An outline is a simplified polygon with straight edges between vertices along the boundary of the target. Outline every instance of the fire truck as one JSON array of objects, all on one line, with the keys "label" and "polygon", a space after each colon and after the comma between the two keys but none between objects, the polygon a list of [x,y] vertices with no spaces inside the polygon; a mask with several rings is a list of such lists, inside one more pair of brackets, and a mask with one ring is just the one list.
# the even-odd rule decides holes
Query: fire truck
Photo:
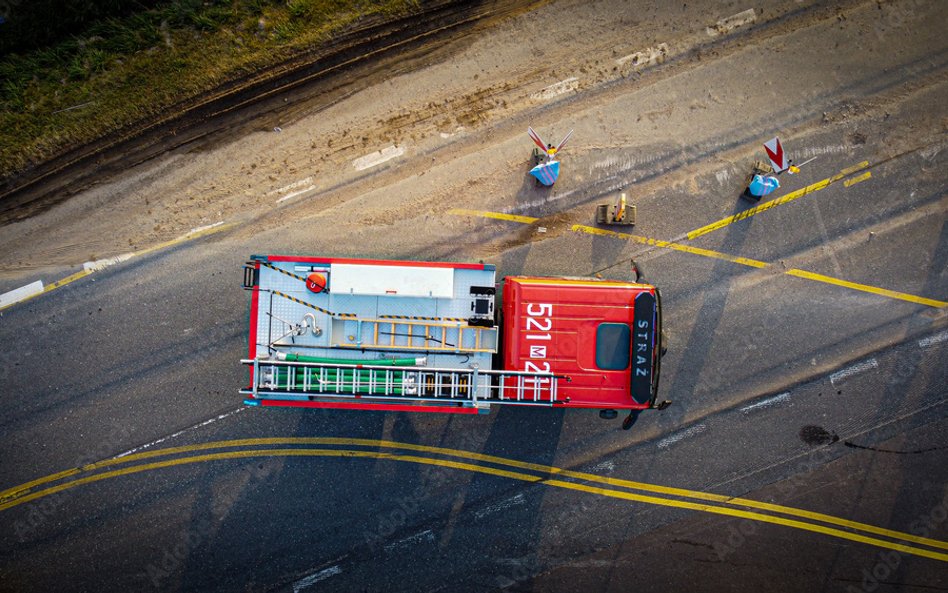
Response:
[{"label": "fire truck", "polygon": [[250,294],[249,351],[243,362],[249,369],[249,386],[241,390],[247,405],[485,414],[493,405],[506,405],[600,409],[602,418],[616,418],[619,409],[630,411],[623,425],[630,427],[642,409],[665,407],[669,402],[656,403],[663,346],[659,289],[646,283],[592,278],[507,276],[498,284],[494,265],[481,263],[455,263],[270,255],[252,257],[244,267],[243,286]]}]

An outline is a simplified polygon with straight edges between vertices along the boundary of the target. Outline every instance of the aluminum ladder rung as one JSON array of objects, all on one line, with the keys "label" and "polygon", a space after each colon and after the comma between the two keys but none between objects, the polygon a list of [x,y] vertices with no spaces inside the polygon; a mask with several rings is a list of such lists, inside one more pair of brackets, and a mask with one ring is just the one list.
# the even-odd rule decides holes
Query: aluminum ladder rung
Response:
[{"label": "aluminum ladder rung", "polygon": [[[357,319],[354,343],[337,343],[332,346],[355,348],[375,348],[445,352],[494,352],[494,348],[485,348],[483,336],[485,331],[496,332],[498,328],[464,325],[460,322],[452,323],[440,323],[429,321],[424,321],[389,319]],[[456,330],[458,344],[448,344],[450,330]],[[405,337],[405,344],[397,344],[397,337]],[[398,327],[405,327],[405,333],[399,334]],[[416,328],[421,329],[421,333],[416,332]],[[387,339],[381,337],[387,334]],[[440,328],[440,340],[438,336]]]},{"label": "aluminum ladder rung", "polygon": [[388,401],[396,400],[440,402],[450,401],[476,405],[480,402],[488,403],[550,406],[557,402],[557,377],[551,374],[496,370],[414,367],[375,366],[356,361],[351,364],[333,364],[256,360],[242,361],[254,366],[254,381],[252,392],[255,396],[261,392],[293,399],[320,395],[363,399],[384,398]]}]

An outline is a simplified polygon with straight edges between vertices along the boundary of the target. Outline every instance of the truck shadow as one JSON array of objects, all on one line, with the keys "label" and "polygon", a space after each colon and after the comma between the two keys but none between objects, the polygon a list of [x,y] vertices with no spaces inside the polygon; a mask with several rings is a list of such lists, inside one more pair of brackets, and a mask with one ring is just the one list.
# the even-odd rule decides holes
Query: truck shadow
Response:
[{"label": "truck shadow", "polygon": [[[733,280],[748,271],[742,266],[728,261],[716,259],[710,273],[711,285],[702,290],[703,297],[690,333],[685,339],[680,335],[674,335],[675,328],[667,328],[674,336],[672,348],[681,350],[676,354],[682,362],[676,368],[673,380],[666,393],[677,404],[662,413],[660,421],[663,427],[669,429],[677,427],[686,415],[688,404],[695,394],[697,386],[702,382],[714,343],[714,338],[724,314]],[[735,224],[729,225],[722,230],[724,237],[718,250],[729,255],[741,254],[754,219]],[[748,202],[738,197],[733,213],[743,212]],[[724,389],[729,386],[723,377],[716,389]]]},{"label": "truck shadow", "polygon": [[[846,512],[853,514],[872,504],[878,497],[879,474],[919,476],[929,476],[929,484],[920,485],[917,481],[899,480],[888,506],[892,509],[915,509],[914,514],[898,517],[898,524],[911,525],[915,535],[929,536],[938,524],[939,509],[944,510],[944,501],[936,496],[933,500],[929,488],[930,484],[944,484],[945,474],[937,460],[945,455],[935,447],[921,446],[913,439],[920,435],[915,434],[901,440],[905,448],[876,450],[852,497],[845,498],[849,503]],[[918,331],[933,330],[932,319],[925,315],[926,311],[908,318],[901,340],[902,346],[884,388],[885,406],[878,407],[874,418],[868,421],[873,426],[880,426],[892,421],[893,416],[911,410],[921,411],[944,399],[946,380],[945,365],[909,345],[911,339],[917,337]],[[942,295],[948,268],[948,222],[943,222],[920,295]],[[905,554],[898,563],[887,565],[892,571],[887,579],[893,582],[906,582],[909,573],[925,561]],[[925,423],[926,414],[921,413],[900,434],[905,434]],[[835,550],[832,567],[826,574],[833,574],[837,566],[845,562],[842,550]],[[854,447],[852,443],[845,441],[843,445]]]}]

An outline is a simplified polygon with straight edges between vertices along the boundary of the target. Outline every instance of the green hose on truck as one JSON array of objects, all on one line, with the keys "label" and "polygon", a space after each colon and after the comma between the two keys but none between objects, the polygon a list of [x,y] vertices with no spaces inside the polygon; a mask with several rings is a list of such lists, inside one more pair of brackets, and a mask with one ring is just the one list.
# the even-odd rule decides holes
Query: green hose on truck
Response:
[{"label": "green hose on truck", "polygon": [[[320,393],[330,393],[372,395],[394,394],[399,395],[410,395],[417,392],[413,381],[407,391],[404,386],[405,378],[404,371],[385,371],[374,369],[309,367],[274,367],[268,382],[276,389],[302,389],[305,384],[309,391]],[[278,353],[277,358],[284,361],[336,365],[351,365],[364,364],[374,366],[423,366],[426,361],[422,358],[378,359],[362,360],[315,357],[292,353]],[[374,383],[370,386],[370,381],[374,376]],[[357,378],[358,386],[354,385]]]}]

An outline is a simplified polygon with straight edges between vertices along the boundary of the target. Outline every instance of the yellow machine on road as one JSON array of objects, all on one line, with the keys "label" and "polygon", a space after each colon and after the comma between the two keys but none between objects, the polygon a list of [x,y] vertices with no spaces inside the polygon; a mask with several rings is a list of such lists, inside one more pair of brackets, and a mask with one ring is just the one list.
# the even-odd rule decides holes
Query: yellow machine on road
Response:
[{"label": "yellow machine on road", "polygon": [[609,204],[598,204],[596,212],[596,220],[597,224],[634,226],[636,219],[636,207],[627,203],[626,193],[622,192],[617,199],[610,212]]}]

